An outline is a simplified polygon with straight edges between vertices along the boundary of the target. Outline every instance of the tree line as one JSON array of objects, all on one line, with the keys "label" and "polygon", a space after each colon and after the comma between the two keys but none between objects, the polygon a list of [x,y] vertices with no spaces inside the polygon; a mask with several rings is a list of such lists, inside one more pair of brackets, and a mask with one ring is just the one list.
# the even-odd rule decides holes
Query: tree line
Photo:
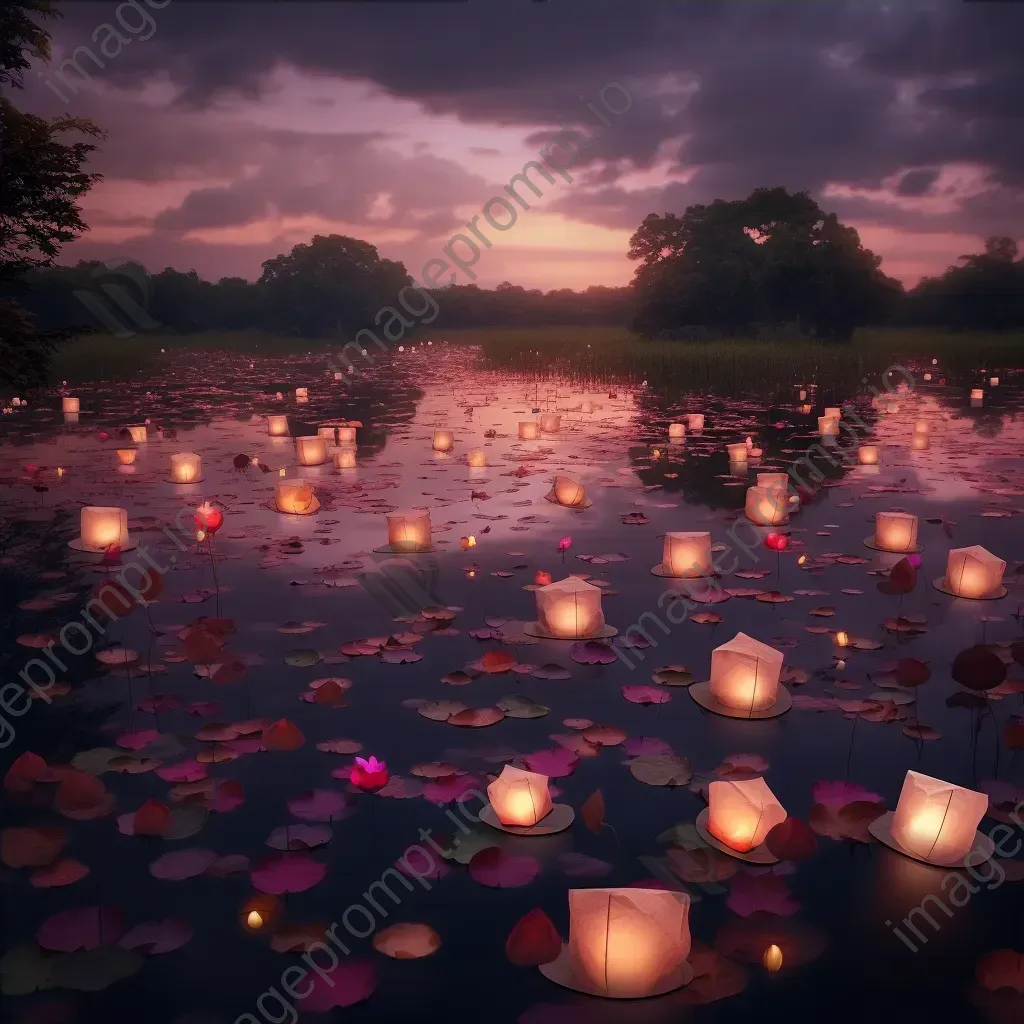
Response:
[{"label": "tree line", "polygon": [[[756,189],[747,198],[692,205],[682,213],[649,214],[631,238],[628,255],[638,265],[629,287],[539,290],[503,282],[493,289],[461,284],[427,291],[416,285],[401,262],[384,259],[369,242],[338,235],[318,236],[264,262],[257,282],[233,276],[205,282],[196,272],[90,262],[57,266],[61,248],[87,230],[78,203],[99,177],[86,167],[102,131],[88,121],[69,118],[45,119],[22,113],[5,97],[0,100],[0,381],[22,387],[45,381],[47,359],[54,346],[82,330],[265,331],[347,343],[362,329],[378,330],[384,309],[401,318],[398,299],[412,289],[425,304],[415,330],[576,325],[630,326],[645,336],[686,339],[795,331],[830,342],[847,342],[859,326],[909,324],[963,330],[1004,330],[1024,328],[1024,264],[1011,237],[989,237],[982,253],[962,256],[954,266],[908,291],[881,270],[881,257],[864,247],[856,230],[821,208],[806,192],[791,193],[782,187]],[[38,20],[56,17],[49,0],[6,0],[0,11],[0,85],[18,90],[33,60],[48,60],[51,39]]]}]

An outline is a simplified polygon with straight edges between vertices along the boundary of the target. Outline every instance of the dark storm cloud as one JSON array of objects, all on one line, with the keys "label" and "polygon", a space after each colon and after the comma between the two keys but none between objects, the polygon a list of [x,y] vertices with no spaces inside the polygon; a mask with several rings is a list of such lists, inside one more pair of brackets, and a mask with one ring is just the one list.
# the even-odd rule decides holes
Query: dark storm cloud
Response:
[{"label": "dark storm cloud", "polygon": [[938,169],[920,169],[910,171],[901,178],[895,190],[897,195],[908,197],[919,197],[925,195],[938,179],[939,173]]}]

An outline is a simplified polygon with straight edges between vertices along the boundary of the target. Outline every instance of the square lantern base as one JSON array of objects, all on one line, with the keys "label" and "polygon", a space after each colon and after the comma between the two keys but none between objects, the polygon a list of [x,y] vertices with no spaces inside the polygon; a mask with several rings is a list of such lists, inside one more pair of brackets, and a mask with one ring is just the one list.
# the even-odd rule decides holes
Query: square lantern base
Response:
[{"label": "square lantern base", "polygon": [[722,703],[710,693],[710,680],[692,685],[688,692],[695,701],[706,709],[723,716],[740,719],[768,719],[780,716],[792,707],[792,696],[784,686],[779,686],[776,702],[771,706],[762,710],[746,710],[733,708]]},{"label": "square lantern base", "polygon": [[556,834],[565,830],[571,826],[575,817],[573,808],[568,805],[555,804],[547,815],[533,826],[511,826],[502,824],[492,806],[489,804],[480,811],[480,820],[491,827],[513,835],[526,836],[543,836]]},{"label": "square lantern base", "polygon": [[954,868],[958,867],[965,868],[967,860],[972,854],[978,859],[977,863],[990,859],[994,854],[995,848],[991,838],[977,830],[971,850],[963,857],[949,862],[926,859],[906,849],[892,836],[892,824],[895,812],[888,811],[868,825],[869,832],[878,840],[895,851],[916,861],[938,867]]},{"label": "square lantern base", "polygon": [[711,847],[724,854],[748,863],[759,865],[771,865],[779,863],[779,859],[770,852],[764,843],[745,852],[736,851],[725,844],[711,833],[707,827],[709,816],[709,808],[704,808],[697,817],[695,825],[700,836]]},{"label": "square lantern base", "polygon": [[651,991],[643,996],[628,996],[624,997],[610,996],[595,987],[592,982],[577,971],[571,957],[568,945],[563,945],[562,952],[555,961],[540,966],[539,970],[549,980],[563,987],[592,996],[614,999],[639,999],[660,996],[676,990],[688,984],[693,980],[694,972],[689,963],[684,961],[681,965],[665,973],[654,986]]}]

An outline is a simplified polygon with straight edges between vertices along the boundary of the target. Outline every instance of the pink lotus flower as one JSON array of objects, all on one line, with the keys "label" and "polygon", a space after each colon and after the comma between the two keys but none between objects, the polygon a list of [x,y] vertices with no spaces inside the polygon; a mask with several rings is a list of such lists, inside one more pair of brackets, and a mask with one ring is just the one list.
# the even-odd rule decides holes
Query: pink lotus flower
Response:
[{"label": "pink lotus flower", "polygon": [[378,760],[374,755],[367,759],[357,757],[350,773],[350,782],[361,791],[368,793],[374,793],[385,787],[389,780],[389,776],[386,763]]},{"label": "pink lotus flower", "polygon": [[563,553],[571,547],[572,541],[571,536],[567,536],[560,539],[558,543],[558,550]]}]

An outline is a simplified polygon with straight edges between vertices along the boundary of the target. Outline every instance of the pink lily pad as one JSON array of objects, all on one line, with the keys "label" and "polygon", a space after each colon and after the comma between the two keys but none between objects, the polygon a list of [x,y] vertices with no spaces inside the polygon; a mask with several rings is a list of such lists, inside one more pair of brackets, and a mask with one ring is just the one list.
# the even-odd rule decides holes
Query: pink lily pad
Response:
[{"label": "pink lily pad", "polygon": [[534,880],[541,871],[541,863],[530,856],[519,856],[509,854],[499,847],[486,847],[475,854],[469,862],[469,872],[474,881],[484,886],[496,888],[511,888],[525,886]]},{"label": "pink lily pad", "polygon": [[278,853],[267,856],[251,869],[250,876],[253,887],[261,892],[276,895],[303,892],[311,888],[323,880],[327,871],[327,865],[316,860],[305,853]]}]

